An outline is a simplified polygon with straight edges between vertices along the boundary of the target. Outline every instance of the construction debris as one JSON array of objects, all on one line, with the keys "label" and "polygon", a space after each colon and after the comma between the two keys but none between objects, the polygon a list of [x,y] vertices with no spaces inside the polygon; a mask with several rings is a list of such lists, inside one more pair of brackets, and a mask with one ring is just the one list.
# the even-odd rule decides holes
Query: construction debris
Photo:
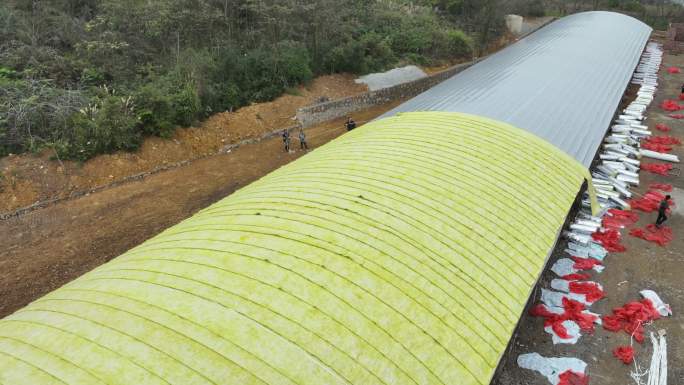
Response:
[{"label": "construction debris", "polygon": [[632,363],[634,359],[634,349],[630,346],[619,346],[613,350],[613,355],[617,358],[621,360],[624,364],[628,365]]},{"label": "construction debris", "polygon": [[[584,332],[593,333],[595,323],[611,331],[623,330],[639,343],[644,339],[644,324],[671,314],[670,308],[651,290],[642,291],[643,300],[628,303],[605,316],[592,313],[587,308],[606,295],[600,283],[589,280],[591,275],[581,272],[589,270],[600,272],[604,267],[602,263],[608,253],[626,251],[620,242],[622,229],[636,224],[640,217],[632,209],[650,212],[657,210],[659,203],[666,197],[656,190],[671,191],[673,186],[665,184],[652,184],[648,192],[642,196],[629,190],[639,184],[639,174],[642,169],[667,175],[674,167],[669,163],[657,164],[641,162],[644,157],[675,163],[679,162],[679,157],[666,153],[672,150],[671,146],[681,144],[680,140],[670,136],[654,136],[645,123],[645,111],[653,101],[657,85],[657,72],[662,61],[662,50],[658,44],[650,43],[631,83],[640,85],[637,97],[615,120],[598,156],[598,164],[592,171],[592,183],[600,210],[593,210],[589,191],[583,197],[581,210],[562,234],[569,241],[565,251],[570,257],[558,259],[550,269],[559,277],[551,280],[548,288],[542,288],[540,302],[530,310],[530,315],[544,318],[544,331],[552,336],[553,343],[575,344]],[[520,356],[518,362],[520,366],[544,373],[555,373],[548,380],[553,383],[560,382],[560,369],[552,370],[548,359],[533,354]],[[668,228],[647,230],[633,229],[631,233],[635,235],[641,231],[644,237],[657,242],[667,242],[672,238]],[[616,347],[612,353],[626,364],[635,363],[633,346]],[[671,111],[684,110],[684,106],[673,100],[666,100],[661,107]],[[665,124],[658,124],[655,129],[664,132],[671,131]],[[581,369],[579,382],[587,381]],[[662,385],[657,383],[647,385]]]},{"label": "construction debris", "polygon": [[673,188],[674,187],[670,184],[653,183],[649,186],[649,190],[658,190],[667,192],[671,192]]},{"label": "construction debris", "polygon": [[664,317],[672,315],[672,311],[670,305],[663,302],[656,292],[646,289],[640,292],[640,295],[651,302],[660,315]]},{"label": "construction debris", "polygon": [[[654,151],[646,149],[640,149],[639,153],[642,157],[646,157],[658,160],[668,161],[674,163],[679,163],[679,159],[678,156],[671,154],[667,154],[662,152]],[[672,168],[671,164],[670,167],[669,169],[673,169]],[[667,175],[666,173],[662,175]]]},{"label": "construction debris", "polygon": [[668,316],[672,314],[670,307],[662,301],[658,295],[651,290],[644,290],[640,293],[644,298],[643,300],[630,302],[619,308],[613,309],[612,315],[602,316],[603,328],[609,331],[616,332],[623,330],[641,344],[644,339],[644,332],[643,325],[654,320],[658,319],[662,316]]},{"label": "construction debris", "polygon": [[667,385],[667,373],[668,369],[667,362],[667,351],[666,334],[664,330],[659,330],[658,335],[658,339],[651,331],[650,336],[653,347],[653,353],[650,366],[648,381],[646,385]]},{"label": "construction debris", "polygon": [[549,290],[542,288],[541,300],[546,306],[551,307],[563,307],[564,300],[568,299],[582,303],[584,305],[591,305],[592,303],[587,300],[586,295],[582,294],[574,293],[566,293]]},{"label": "construction debris", "polygon": [[629,234],[635,237],[643,239],[647,241],[655,243],[661,246],[665,246],[673,240],[672,230],[670,227],[664,226],[658,227],[654,224],[648,224],[645,229],[639,228],[635,228],[630,230]]},{"label": "construction debris", "polygon": [[518,356],[517,362],[519,367],[526,369],[537,371],[546,377],[551,384],[556,385],[572,384],[574,382],[569,382],[571,377],[573,377],[584,380],[588,377],[584,375],[587,364],[583,361],[579,359],[570,357],[548,358],[544,357],[537,353],[529,353]]},{"label": "construction debris", "polygon": [[601,324],[601,319],[599,315],[586,310],[582,303],[567,298],[563,298],[563,307],[548,306],[544,304],[540,304],[536,305],[530,309],[530,315],[544,318],[544,330],[548,333],[552,335],[553,343],[556,344],[560,343],[573,344],[577,342],[580,337],[580,329],[586,332],[593,333],[594,329],[594,324]]},{"label": "construction debris", "polygon": [[[665,199],[665,195],[657,191],[653,190],[649,190],[648,192],[644,194],[641,198],[630,200],[630,204],[634,210],[639,210],[645,212],[654,212],[658,210],[660,202]],[[669,203],[670,207],[674,205],[674,202],[670,199]]]},{"label": "construction debris", "polygon": [[597,242],[603,246],[608,252],[623,252],[627,249],[620,243],[621,235],[617,230],[606,230],[604,231],[598,231],[592,234],[593,240]]},{"label": "construction debris", "polygon": [[665,124],[663,123],[659,123],[657,124],[656,125],[656,129],[662,132],[667,132],[671,131],[671,128]]}]

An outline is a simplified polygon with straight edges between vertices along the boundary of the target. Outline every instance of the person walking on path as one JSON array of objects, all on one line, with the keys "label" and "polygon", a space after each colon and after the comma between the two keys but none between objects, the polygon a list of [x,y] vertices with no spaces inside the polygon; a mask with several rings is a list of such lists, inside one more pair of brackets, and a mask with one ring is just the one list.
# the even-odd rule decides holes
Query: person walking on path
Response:
[{"label": "person walking on path", "polygon": [[300,143],[300,149],[303,150],[308,150],[308,148],[309,148],[306,140],[306,136],[303,130],[303,129],[300,128],[299,135],[298,135]]},{"label": "person walking on path", "polygon": [[658,210],[658,216],[655,224],[657,228],[660,228],[663,223],[668,219],[667,215],[666,215],[669,208],[669,200],[671,199],[670,195],[668,195],[660,202]]},{"label": "person walking on path", "polygon": [[290,148],[290,140],[291,142],[289,131],[287,130],[283,130],[282,137],[285,150],[285,152],[288,152],[289,154]]},{"label": "person walking on path", "polygon": [[345,125],[348,132],[356,128],[356,122],[350,117],[349,116]]}]

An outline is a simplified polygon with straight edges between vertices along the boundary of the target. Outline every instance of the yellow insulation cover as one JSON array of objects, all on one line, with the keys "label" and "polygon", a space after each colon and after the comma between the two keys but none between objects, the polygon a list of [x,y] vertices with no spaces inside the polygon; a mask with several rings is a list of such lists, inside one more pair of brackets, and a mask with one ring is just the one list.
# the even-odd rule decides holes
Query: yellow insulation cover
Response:
[{"label": "yellow insulation cover", "polygon": [[130,251],[0,321],[0,385],[52,384],[191,385],[195,384],[346,385],[488,384],[513,332],[525,304],[587,173],[579,163],[549,144],[520,129],[492,120],[458,113],[430,112],[405,114],[373,122],[343,136],[233,194]]}]

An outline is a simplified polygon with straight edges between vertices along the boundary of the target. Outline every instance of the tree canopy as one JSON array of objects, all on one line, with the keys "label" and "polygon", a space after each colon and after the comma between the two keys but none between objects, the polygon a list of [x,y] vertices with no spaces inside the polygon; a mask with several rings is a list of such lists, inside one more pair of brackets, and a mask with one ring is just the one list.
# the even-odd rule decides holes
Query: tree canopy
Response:
[{"label": "tree canopy", "polygon": [[338,72],[365,73],[384,70],[401,63],[425,64],[471,57],[474,46],[472,37],[461,30],[462,24],[442,13],[428,1],[293,0],[10,0],[0,4],[0,154],[52,146],[64,157],[82,159],[104,152],[136,148],[144,135],[169,135],[176,126],[185,126],[214,112],[232,109],[253,102],[271,100],[291,87],[306,83],[318,74]]},{"label": "tree canopy", "polygon": [[401,64],[433,64],[461,59],[467,60],[478,54],[503,32],[503,15],[508,12],[535,16],[564,14],[587,9],[611,8],[630,13],[656,24],[681,15],[681,8],[664,1],[602,0],[568,1],[560,0],[152,0],[4,0],[0,5],[0,154],[52,147],[61,157],[84,160],[99,153],[135,149],[146,135],[169,136],[177,126],[186,126],[215,112],[231,110],[253,102],[272,100],[287,89],[309,82],[315,75],[339,72],[361,74],[385,70]]}]

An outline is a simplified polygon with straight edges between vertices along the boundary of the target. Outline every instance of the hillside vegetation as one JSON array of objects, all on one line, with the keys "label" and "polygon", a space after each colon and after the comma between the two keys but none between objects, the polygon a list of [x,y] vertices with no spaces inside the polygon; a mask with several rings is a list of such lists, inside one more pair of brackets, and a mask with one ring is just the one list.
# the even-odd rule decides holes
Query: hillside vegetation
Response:
[{"label": "hillside vegetation", "polygon": [[532,16],[556,16],[560,17],[576,12],[596,10],[607,10],[624,13],[637,18],[650,25],[657,30],[666,30],[670,22],[684,22],[684,9],[680,0],[675,1],[669,0],[510,0],[509,6],[516,9],[518,13],[522,13]]},{"label": "hillside vegetation", "polygon": [[271,100],[285,92],[294,93],[316,75],[340,72],[359,74],[385,70],[401,64],[430,65],[469,59],[480,53],[503,33],[503,14],[516,13],[528,16],[558,16],[590,9],[609,9],[632,14],[662,29],[668,20],[681,18],[681,6],[665,1],[601,0],[178,0],[3,0],[0,4],[0,155],[51,148],[60,159],[86,160],[98,154],[138,148],[145,136],[169,137],[177,127],[188,126],[216,112],[230,111],[251,103]]},{"label": "hillside vegetation", "polygon": [[[99,153],[137,149],[145,135],[169,136],[177,126],[187,126],[216,112],[236,109],[250,103],[270,100],[286,92],[297,92],[296,86],[305,84],[318,74],[345,72],[360,74],[388,69],[402,63],[431,64],[460,58],[469,59],[479,44],[485,44],[501,31],[501,23],[481,20],[494,20],[495,8],[479,6],[495,2],[486,0],[442,8],[432,1],[298,0],[6,0],[0,4],[0,155],[52,147],[61,158],[85,160]],[[461,29],[473,25],[485,25],[481,28]]]}]

